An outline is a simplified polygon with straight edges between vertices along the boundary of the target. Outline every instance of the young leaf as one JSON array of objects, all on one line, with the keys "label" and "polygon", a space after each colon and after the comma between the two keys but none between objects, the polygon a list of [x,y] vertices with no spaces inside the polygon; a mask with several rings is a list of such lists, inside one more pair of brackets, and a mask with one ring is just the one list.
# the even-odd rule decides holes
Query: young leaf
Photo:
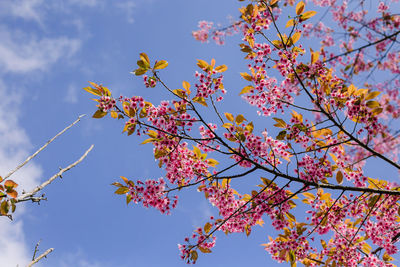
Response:
[{"label": "young leaf", "polygon": [[319,52],[313,52],[312,50],[311,55],[311,64],[314,64],[319,58],[319,54],[320,56]]},{"label": "young leaf", "polygon": [[246,120],[243,115],[239,114],[235,119],[236,124],[240,125],[243,121],[247,121]]},{"label": "young leaf", "polygon": [[255,87],[252,86],[247,86],[243,88],[239,94],[240,95],[248,93]]},{"label": "young leaf", "polygon": [[146,53],[140,53],[140,57],[141,59],[144,63],[147,68],[151,67],[150,66],[150,62],[149,58]]},{"label": "young leaf", "polygon": [[190,252],[190,257],[191,261],[195,262],[198,258],[198,254],[197,251],[193,250]]},{"label": "young leaf", "polygon": [[231,127],[232,126],[234,125],[231,123],[224,123],[222,126],[222,127],[227,129]]},{"label": "young leaf", "polygon": [[99,90],[92,88],[88,86],[89,87],[84,87],[83,89],[88,92],[92,94],[97,96],[101,96],[101,92]]},{"label": "young leaf", "polygon": [[136,70],[135,69],[134,74],[137,76],[139,76],[144,74],[148,71],[146,69],[140,68]]},{"label": "young leaf", "polygon": [[252,132],[254,128],[253,122],[251,122],[245,126],[245,130],[251,133],[252,133]]},{"label": "young leaf", "polygon": [[6,200],[2,202],[0,206],[0,214],[3,215],[7,215],[9,210],[9,206],[7,201]]},{"label": "young leaf", "polygon": [[229,121],[233,122],[234,120],[234,118],[232,114],[230,113],[224,113],[225,116]]},{"label": "young leaf", "polygon": [[208,161],[207,162],[210,166],[214,167],[220,163],[216,160],[211,158],[210,158],[206,160]]},{"label": "young leaf", "polygon": [[337,184],[342,184],[343,180],[343,173],[340,171],[338,171],[336,177],[336,181],[339,183]]},{"label": "young leaf", "polygon": [[219,65],[221,66],[218,66],[214,69],[218,72],[224,72],[228,69],[226,65]]},{"label": "young leaf", "polygon": [[212,227],[212,225],[208,222],[207,222],[204,227],[204,231],[205,233],[209,233]]},{"label": "young leaf", "polygon": [[295,22],[294,19],[289,19],[291,20],[287,21],[286,26],[286,28],[293,26]]},{"label": "young leaf", "polygon": [[306,12],[305,13],[300,16],[302,17],[300,17],[302,21],[304,21],[312,17],[316,14],[318,13],[315,11],[308,11]]},{"label": "young leaf", "polygon": [[371,100],[367,102],[366,105],[368,107],[372,109],[373,108],[379,107],[380,105],[378,101],[375,101]]},{"label": "young leaf", "polygon": [[211,253],[211,250],[210,249],[199,246],[199,250],[203,253]]},{"label": "young leaf", "polygon": [[192,92],[188,89],[190,89],[190,85],[187,81],[183,81],[182,84],[183,87],[186,91],[188,95]]},{"label": "young leaf", "polygon": [[198,60],[197,65],[199,67],[202,69],[204,69],[208,68],[209,65],[206,61],[202,60]]},{"label": "young leaf", "polygon": [[112,118],[118,118],[118,113],[115,111],[111,111],[110,114]]},{"label": "young leaf", "polygon": [[138,60],[137,63],[138,66],[143,69],[147,69],[147,66],[143,60]]},{"label": "young leaf", "polygon": [[123,186],[119,188],[113,193],[121,195],[126,193],[130,190],[128,189],[130,188]]},{"label": "young leaf", "polygon": [[97,110],[93,115],[92,117],[95,118],[102,118],[107,115],[107,112],[101,111],[102,110]]},{"label": "young leaf", "polygon": [[248,81],[252,81],[252,76],[251,76],[247,73],[240,73],[240,74],[244,79]]},{"label": "young leaf", "polygon": [[12,198],[16,198],[18,195],[17,191],[13,190],[12,190],[8,192],[7,191],[7,195]]},{"label": "young leaf", "polygon": [[291,44],[295,44],[300,38],[301,34],[300,32],[297,32],[293,34],[291,38]]},{"label": "young leaf", "polygon": [[4,185],[6,188],[7,189],[12,189],[17,187],[19,185],[12,180],[8,180],[6,181],[5,181]]},{"label": "young leaf", "polygon": [[305,8],[305,3],[302,1],[300,2],[296,5],[296,14],[298,15],[302,14]]},{"label": "young leaf", "polygon": [[161,69],[163,69],[167,67],[168,66],[168,62],[164,60],[160,60],[162,61],[157,61],[154,67],[154,70]]},{"label": "young leaf", "polygon": [[282,128],[286,128],[287,125],[285,121],[279,118],[273,118],[277,123],[273,125],[276,127]]},{"label": "young leaf", "polygon": [[207,107],[208,106],[204,98],[205,97],[194,97],[192,100],[193,102],[198,103],[202,105]]},{"label": "young leaf", "polygon": [[377,91],[373,91],[375,92],[370,92],[365,98],[365,100],[370,100],[378,96],[381,92]]}]

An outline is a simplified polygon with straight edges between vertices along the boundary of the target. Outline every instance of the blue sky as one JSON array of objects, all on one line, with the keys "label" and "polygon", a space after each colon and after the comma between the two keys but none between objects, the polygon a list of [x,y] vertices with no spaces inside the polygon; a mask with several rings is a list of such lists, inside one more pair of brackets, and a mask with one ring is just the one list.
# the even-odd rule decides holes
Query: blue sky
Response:
[{"label": "blue sky", "polygon": [[[144,0],[103,1],[97,0],[15,0],[0,1],[0,94],[2,101],[0,109],[0,172],[4,175],[65,126],[73,121],[81,114],[89,114],[79,124],[58,139],[33,161],[13,176],[22,189],[28,190],[78,158],[92,143],[95,147],[86,160],[44,190],[49,201],[37,205],[28,203],[18,207],[14,222],[10,222],[3,218],[0,222],[0,266],[24,266],[31,258],[35,244],[41,239],[41,252],[53,246],[56,250],[42,261],[42,266],[73,266],[84,267],[125,266],[143,267],[162,266],[187,266],[178,257],[177,245],[197,226],[203,226],[208,217],[215,212],[195,190],[181,191],[179,207],[169,216],[162,216],[159,212],[133,205],[127,207],[123,198],[113,194],[114,188],[109,185],[121,175],[134,179],[159,178],[162,174],[153,159],[151,145],[138,145],[138,138],[121,135],[122,123],[108,119],[96,120],[90,118],[95,109],[95,104],[81,88],[87,86],[87,81],[99,82],[109,87],[115,95],[142,95],[156,102],[166,96],[160,89],[145,89],[141,80],[128,73],[134,69],[139,52],[145,52],[153,59],[165,59],[171,64],[161,75],[172,87],[180,87],[182,80],[193,81],[196,59],[210,60],[213,56],[219,62],[230,66],[225,78],[229,103],[226,107],[236,112],[247,110],[248,106],[237,96],[243,82],[239,78],[241,55],[237,48],[237,39],[223,47],[212,44],[200,44],[191,37],[191,31],[196,29],[198,21],[203,19],[228,24],[227,15],[236,16],[239,3],[230,0],[208,1],[178,0],[174,1]],[[252,236],[219,234],[216,248],[212,254],[200,257],[197,266],[276,266],[260,246],[272,232],[268,226],[253,230]]]}]

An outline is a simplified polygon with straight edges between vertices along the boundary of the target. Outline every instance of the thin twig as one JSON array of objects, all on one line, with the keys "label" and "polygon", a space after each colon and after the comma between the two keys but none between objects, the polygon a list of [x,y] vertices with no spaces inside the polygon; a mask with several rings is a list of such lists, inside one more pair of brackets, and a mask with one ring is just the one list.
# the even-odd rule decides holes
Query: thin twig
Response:
[{"label": "thin twig", "polygon": [[36,254],[38,252],[38,248],[41,241],[40,239],[35,246],[33,257],[32,256],[32,261],[35,260]]},{"label": "thin twig", "polygon": [[37,263],[43,258],[45,257],[55,249],[53,248],[51,248],[45,251],[45,252],[35,259],[30,262],[27,266],[28,267],[30,267]]},{"label": "thin twig", "polygon": [[6,179],[12,175],[21,168],[25,165],[31,160],[35,157],[52,142],[70,128],[81,120],[81,118],[85,116],[86,115],[80,115],[77,120],[76,120],[71,124],[65,128],[60,132],[48,141],[40,148],[33,154],[27,158],[24,162],[19,165],[13,170],[4,177],[2,178],[5,179]]},{"label": "thin twig", "polygon": [[69,170],[74,167],[82,161],[87,156],[89,152],[93,149],[94,145],[91,145],[87,151],[76,161],[68,166],[62,169],[57,173],[31,191],[32,192],[25,193],[20,196],[16,198],[16,203],[19,202],[30,200],[35,200],[34,195],[40,191],[45,187],[47,186],[57,178],[62,176],[63,173]]}]

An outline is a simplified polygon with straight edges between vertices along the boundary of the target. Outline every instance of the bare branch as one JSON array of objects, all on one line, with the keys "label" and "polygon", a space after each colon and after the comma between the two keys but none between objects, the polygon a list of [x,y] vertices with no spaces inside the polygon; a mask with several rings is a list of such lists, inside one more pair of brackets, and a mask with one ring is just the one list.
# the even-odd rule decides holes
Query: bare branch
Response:
[{"label": "bare branch", "polygon": [[16,203],[28,200],[36,201],[34,200],[38,199],[33,196],[40,191],[56,179],[56,178],[61,177],[63,173],[69,170],[74,167],[82,161],[83,161],[90,151],[93,149],[94,145],[91,145],[87,151],[76,161],[68,166],[62,169],[57,173],[31,191],[32,192],[25,193],[20,196],[16,198]]},{"label": "bare branch", "polygon": [[6,179],[12,175],[21,168],[25,165],[31,160],[35,157],[52,142],[70,128],[81,120],[81,118],[85,116],[86,115],[80,115],[77,120],[76,120],[68,126],[61,131],[56,135],[48,141],[40,148],[33,154],[27,158],[24,162],[19,165],[13,170],[4,177],[2,178]]},{"label": "bare branch", "polygon": [[35,246],[34,253],[32,259],[32,261],[35,260],[36,254],[38,252],[38,248],[41,241],[40,239],[37,244]]},{"label": "bare branch", "polygon": [[30,267],[37,263],[43,258],[45,257],[54,250],[54,248],[50,248],[47,250],[42,254],[35,259],[30,262],[27,266],[28,267]]}]

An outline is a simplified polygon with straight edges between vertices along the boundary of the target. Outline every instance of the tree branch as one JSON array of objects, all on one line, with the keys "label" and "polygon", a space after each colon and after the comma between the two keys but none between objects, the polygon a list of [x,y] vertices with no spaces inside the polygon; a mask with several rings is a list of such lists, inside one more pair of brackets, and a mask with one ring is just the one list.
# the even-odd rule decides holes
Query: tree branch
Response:
[{"label": "tree branch", "polygon": [[80,115],[77,120],[76,120],[53,137],[49,140],[40,148],[33,154],[27,158],[24,162],[19,165],[13,170],[4,177],[3,178],[4,180],[8,178],[25,165],[31,160],[35,157],[52,142],[70,128],[81,120],[81,118],[85,116],[86,115]]},{"label": "tree branch", "polygon": [[28,267],[30,267],[39,262],[41,259],[45,257],[54,250],[54,248],[50,248],[47,250],[42,254],[35,259],[30,262],[27,266]]},{"label": "tree branch", "polygon": [[82,161],[87,156],[89,152],[93,149],[94,145],[91,145],[87,151],[76,161],[68,166],[62,169],[60,169],[60,171],[38,186],[30,192],[25,193],[20,196],[16,198],[16,203],[29,200],[30,200],[34,201],[38,199],[34,197],[34,195],[43,189],[56,179],[56,178],[61,177],[63,173],[69,170],[74,167]]}]

